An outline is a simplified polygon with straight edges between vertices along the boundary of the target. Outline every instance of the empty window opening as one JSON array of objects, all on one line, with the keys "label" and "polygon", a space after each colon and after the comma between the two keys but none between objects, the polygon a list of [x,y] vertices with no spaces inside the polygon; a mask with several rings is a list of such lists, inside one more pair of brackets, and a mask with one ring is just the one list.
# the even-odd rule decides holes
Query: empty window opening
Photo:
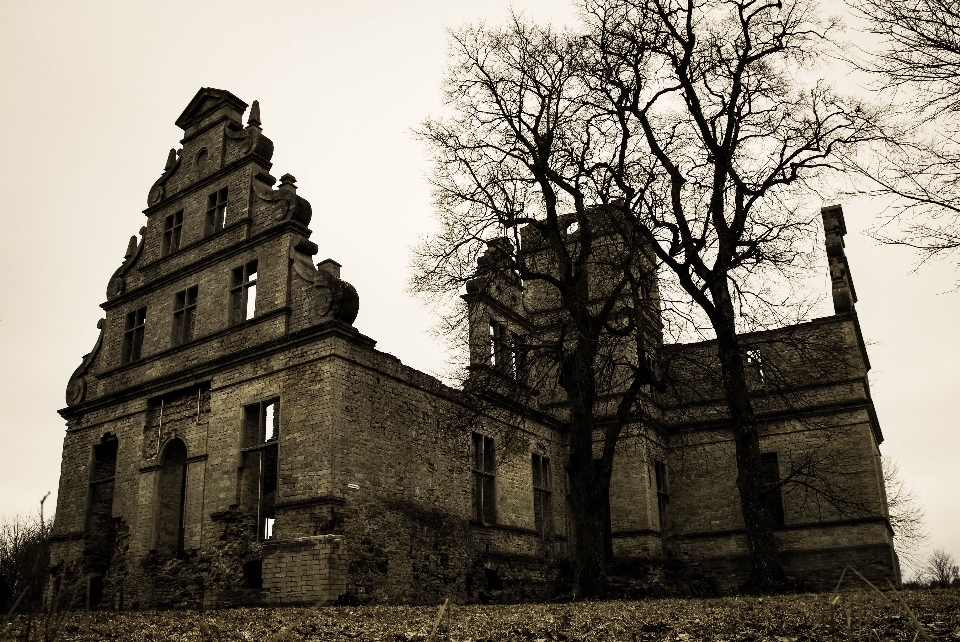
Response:
[{"label": "empty window opening", "polygon": [[279,433],[280,412],[279,407],[279,398],[244,406],[244,447],[246,448],[276,440]]},{"label": "empty window opening", "polygon": [[535,528],[542,538],[552,534],[552,492],[550,462],[549,458],[532,453],[532,467]]},{"label": "empty window opening", "polygon": [[272,442],[260,450],[260,461],[259,498],[258,510],[259,514],[259,539],[264,540],[270,539],[273,535],[273,530],[275,519],[275,509],[276,493],[278,485],[278,451],[276,442]]},{"label": "empty window opening", "polygon": [[527,352],[527,337],[523,336],[513,335],[512,340],[513,364],[513,374],[516,378],[521,380],[526,378],[527,372],[528,353]]},{"label": "empty window opening", "polygon": [[208,195],[207,200],[205,223],[205,235],[209,235],[223,229],[225,223],[227,203],[228,188],[224,187],[218,191]]},{"label": "empty window opening", "polygon": [[146,307],[143,307],[127,313],[125,320],[125,325],[121,360],[123,364],[131,363],[140,359],[141,355],[144,333],[146,313]]},{"label": "empty window opening", "polygon": [[194,286],[175,294],[173,332],[172,342],[175,347],[193,340],[194,335],[198,286]]},{"label": "empty window opening", "polygon": [[654,468],[656,484],[658,515],[661,532],[664,530],[666,523],[666,515],[669,499],[667,472],[667,468],[665,462],[654,459]]},{"label": "empty window opening", "polygon": [[[115,484],[114,480],[117,460],[118,442],[116,437],[109,433],[102,437],[101,442],[93,446],[93,459],[90,471],[85,540],[85,547],[87,554],[88,571],[101,575],[106,572],[112,557],[116,536],[116,522],[113,518],[112,511]],[[91,596],[91,604],[96,605],[99,599],[94,592]]]},{"label": "empty window opening", "polygon": [[230,294],[231,304],[230,324],[236,324],[255,316],[256,306],[257,261],[253,260],[242,266],[235,268],[232,273],[231,290]]},{"label": "empty window opening", "polygon": [[765,383],[765,377],[764,366],[760,349],[749,349],[746,351],[747,359],[747,364],[754,372],[761,383]]},{"label": "empty window opening", "polygon": [[500,326],[498,323],[491,321],[489,325],[490,345],[490,363],[496,365],[497,361],[499,342],[499,332]]},{"label": "empty window opening", "polygon": [[491,355],[491,362],[498,370],[511,376],[515,376],[516,370],[514,343],[511,339],[511,334],[508,329],[506,324],[495,321],[490,321]]},{"label": "empty window opening", "polygon": [[185,537],[186,497],[187,467],[186,462],[187,450],[183,440],[173,439],[166,446],[159,475],[157,513],[156,511],[155,547],[158,552],[165,554],[180,554],[184,553]]},{"label": "empty window opening", "polygon": [[183,209],[171,215],[165,217],[161,251],[161,256],[166,256],[179,250],[181,243],[181,233],[183,218]]},{"label": "empty window opening", "polygon": [[87,611],[91,608],[99,606],[103,598],[104,586],[103,575],[89,575],[87,582]]},{"label": "empty window opening", "polygon": [[493,439],[473,432],[473,439],[474,517],[477,522],[485,524],[494,524],[496,520],[495,499],[495,452]]},{"label": "empty window opening", "polygon": [[498,570],[494,568],[484,568],[484,574],[487,590],[502,590],[503,587],[501,578],[499,576]]},{"label": "empty window opening", "polygon": [[243,564],[243,573],[245,586],[250,589],[262,589],[262,560],[252,560]]},{"label": "empty window opening", "polygon": [[273,399],[245,406],[242,445],[244,449],[244,462],[241,480],[241,508],[253,518],[255,512],[258,538],[264,540],[272,538],[275,520],[275,504],[278,485],[278,440],[280,432],[280,412],[279,399]]},{"label": "empty window opening", "polygon": [[276,423],[279,417],[275,411],[278,402],[270,402],[264,406],[264,441],[270,441],[276,438],[277,427]]},{"label": "empty window opening", "polygon": [[761,481],[763,488],[763,501],[764,509],[775,527],[781,527],[785,525],[784,509],[781,490],[778,457],[777,452],[761,453]]}]

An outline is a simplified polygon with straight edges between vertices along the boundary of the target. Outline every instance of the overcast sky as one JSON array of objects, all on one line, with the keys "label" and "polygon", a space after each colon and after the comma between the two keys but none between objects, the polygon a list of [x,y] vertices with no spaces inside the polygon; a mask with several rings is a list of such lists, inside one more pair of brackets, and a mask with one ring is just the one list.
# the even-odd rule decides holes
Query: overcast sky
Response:
[{"label": "overcast sky", "polygon": [[[361,301],[357,327],[406,364],[433,374],[446,370],[444,350],[427,333],[434,320],[406,290],[410,246],[432,227],[426,152],[409,132],[428,115],[440,113],[446,30],[471,21],[502,22],[510,10],[506,0],[247,2],[58,2],[3,0],[0,4],[0,248],[0,515],[34,511],[47,490],[56,496],[64,423],[60,416],[67,379],[96,341],[108,279],[122,261],[127,241],[144,224],[147,193],[183,134],[173,123],[200,87],[225,88],[247,102],[260,101],[264,132],[275,142],[273,176],[291,173],[313,208],[312,230],[321,255],[342,263],[342,276],[357,288]],[[933,264],[914,272],[916,258],[901,248],[879,247],[861,233],[873,222],[879,205],[853,200],[843,203],[848,229],[847,250],[859,300],[857,308],[872,363],[872,391],[885,440],[880,450],[895,460],[922,498],[932,547],[941,547],[960,558],[960,487],[957,480],[960,361],[960,294],[950,291],[959,277],[951,264]],[[571,22],[575,10],[563,0],[515,0],[513,8],[539,20]],[[814,213],[825,203],[810,201]]]}]

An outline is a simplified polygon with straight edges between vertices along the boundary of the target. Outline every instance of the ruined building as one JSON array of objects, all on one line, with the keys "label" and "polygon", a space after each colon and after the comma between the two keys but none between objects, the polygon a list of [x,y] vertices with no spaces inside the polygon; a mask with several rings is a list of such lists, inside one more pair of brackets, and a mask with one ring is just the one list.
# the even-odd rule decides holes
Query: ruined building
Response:
[{"label": "ruined building", "polygon": [[[375,341],[353,327],[360,301],[333,259],[317,262],[318,246],[310,241],[313,212],[290,174],[271,176],[272,141],[264,135],[256,101],[242,123],[248,105],[227,91],[202,88],[175,122],[184,130],[181,150],[170,152],[164,171],[148,192],[145,224],[107,285],[99,338],[69,380],[62,417],[67,421],[52,552],[53,578],[91,575],[92,601],[108,608],[139,608],[190,605],[399,602],[537,597],[546,596],[567,553],[569,528],[563,467],[566,436],[561,412],[514,403],[475,409],[472,421],[462,423],[466,396],[375,348]],[[782,330],[748,335],[754,402],[763,423],[761,442],[773,518],[788,574],[815,587],[831,583],[848,562],[870,577],[898,579],[877,446],[883,440],[866,381],[869,365],[854,308],[855,296],[843,250],[844,222],[839,207],[823,210],[836,314]],[[722,588],[735,587],[746,577],[747,559],[731,438],[723,423],[720,391],[710,374],[712,346],[708,343],[663,346],[658,356],[674,382],[670,392],[646,391],[646,414],[624,438],[616,458],[610,494],[609,527],[615,556],[668,557],[684,560]],[[506,240],[493,240],[466,295],[472,327],[471,368],[517,379],[524,377],[523,355],[505,349],[514,337],[538,332],[535,316],[520,303],[536,298],[497,257]],[[825,471],[819,495],[777,486],[800,461]],[[655,286],[648,292],[650,333],[660,336]]]}]

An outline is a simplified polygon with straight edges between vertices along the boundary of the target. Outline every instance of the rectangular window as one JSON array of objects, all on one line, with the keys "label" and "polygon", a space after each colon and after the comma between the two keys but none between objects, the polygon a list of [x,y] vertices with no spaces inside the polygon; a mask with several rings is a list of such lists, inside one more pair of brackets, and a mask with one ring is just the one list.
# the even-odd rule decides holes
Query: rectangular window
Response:
[{"label": "rectangular window", "polygon": [[546,537],[552,533],[552,506],[551,499],[552,493],[550,463],[550,459],[533,453],[532,458],[532,467],[534,502],[535,527],[542,537]]},{"label": "rectangular window", "polygon": [[140,359],[144,335],[146,311],[146,306],[127,313],[125,321],[121,362],[125,364],[131,363]]},{"label": "rectangular window", "polygon": [[485,524],[494,524],[496,520],[495,499],[495,452],[493,439],[473,432],[473,469],[474,491],[474,517],[476,521]]},{"label": "rectangular window", "polygon": [[179,211],[166,217],[164,221],[164,228],[162,241],[161,256],[166,256],[179,250],[181,242],[181,233],[183,218],[183,210]]},{"label": "rectangular window", "polygon": [[209,235],[223,229],[225,222],[227,203],[228,188],[224,187],[218,191],[208,195],[207,200],[205,222],[205,235]]},{"label": "rectangular window", "polygon": [[278,485],[278,443],[280,423],[280,399],[273,399],[248,405],[243,408],[244,417],[242,446],[244,450],[244,471],[242,481],[242,498],[241,503],[245,511],[256,511],[258,536],[261,540],[272,539],[275,520],[275,504]]},{"label": "rectangular window", "polygon": [[666,523],[666,513],[669,502],[669,497],[667,481],[667,471],[665,462],[655,459],[654,462],[659,520],[661,533],[664,531]]},{"label": "rectangular window", "polygon": [[279,398],[250,405],[244,407],[244,447],[250,447],[271,442],[277,439],[279,431]]},{"label": "rectangular window", "polygon": [[175,294],[172,345],[177,346],[192,341],[194,334],[198,286],[194,286]]},{"label": "rectangular window", "polygon": [[746,352],[748,369],[753,372],[758,382],[762,385],[765,381],[765,375],[761,351],[758,349],[748,349]]},{"label": "rectangular window", "polygon": [[775,527],[781,527],[785,525],[784,511],[780,483],[779,466],[777,453],[771,452],[769,453],[761,453],[761,481],[763,488],[763,498],[764,508]]},{"label": "rectangular window", "polygon": [[255,260],[233,270],[232,275],[230,297],[230,324],[234,325],[255,316],[257,269],[257,261]]},{"label": "rectangular window", "polygon": [[527,373],[527,336],[512,335],[512,340],[513,362],[514,376],[519,380],[525,380]]},{"label": "rectangular window", "polygon": [[512,377],[516,377],[517,367],[517,352],[516,339],[509,331],[506,324],[491,320],[490,325],[491,349],[491,362],[499,371]]}]

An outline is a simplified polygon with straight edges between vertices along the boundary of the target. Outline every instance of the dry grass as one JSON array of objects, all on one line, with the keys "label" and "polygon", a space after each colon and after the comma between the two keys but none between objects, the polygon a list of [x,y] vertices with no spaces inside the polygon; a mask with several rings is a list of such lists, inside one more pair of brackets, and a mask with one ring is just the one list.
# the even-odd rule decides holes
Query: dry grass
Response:
[{"label": "dry grass", "polygon": [[[541,641],[606,640],[746,641],[879,640],[914,640],[916,630],[904,608],[889,606],[890,593],[881,596],[865,586],[866,591],[844,591],[838,594],[814,594],[681,600],[617,601],[544,604],[447,606],[437,629],[437,641],[537,640]],[[346,640],[400,642],[427,641],[438,619],[438,607],[369,606],[365,607],[293,608],[248,608],[206,612],[184,611],[124,613],[106,612],[77,612],[65,615],[58,640],[200,641],[208,640],[274,642],[309,640]],[[960,590],[923,590],[899,594],[933,640],[960,640]],[[16,641],[25,621],[20,617],[0,628],[0,639]]]}]

